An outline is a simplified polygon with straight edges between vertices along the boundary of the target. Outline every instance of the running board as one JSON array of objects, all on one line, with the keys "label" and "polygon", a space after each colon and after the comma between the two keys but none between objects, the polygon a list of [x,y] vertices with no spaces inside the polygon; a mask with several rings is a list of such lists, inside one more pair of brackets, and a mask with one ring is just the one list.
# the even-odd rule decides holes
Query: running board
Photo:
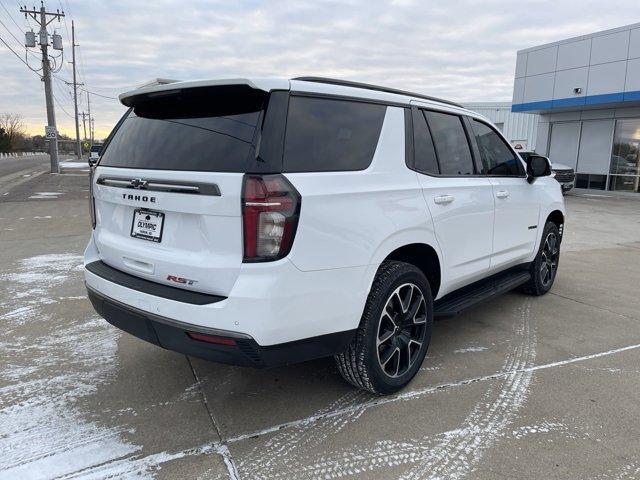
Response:
[{"label": "running board", "polygon": [[529,270],[518,269],[500,273],[451,293],[438,300],[434,304],[434,318],[445,318],[457,315],[463,311],[491,298],[509,291],[529,281],[531,277]]}]

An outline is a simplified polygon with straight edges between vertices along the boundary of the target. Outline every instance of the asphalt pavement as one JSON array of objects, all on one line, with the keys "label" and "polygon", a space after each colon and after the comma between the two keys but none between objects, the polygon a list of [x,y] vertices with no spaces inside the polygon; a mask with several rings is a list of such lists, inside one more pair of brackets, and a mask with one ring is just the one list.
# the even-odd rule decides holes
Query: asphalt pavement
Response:
[{"label": "asphalt pavement", "polygon": [[90,234],[85,176],[43,174],[23,181],[0,197],[0,460],[0,479],[32,478],[285,479],[503,479],[640,479],[640,294],[640,200],[590,192],[567,197],[568,218],[557,280],[551,294],[536,299],[514,291],[454,318],[436,322],[429,354],[413,384],[395,396],[377,397],[355,390],[340,378],[330,358],[266,371],[215,364],[161,349],[117,330],[98,317],[86,298],[82,275],[82,252]]},{"label": "asphalt pavement", "polygon": [[41,167],[44,169],[49,166],[49,155],[35,155],[32,156],[0,158],[0,178],[9,175],[19,172],[26,169]]}]

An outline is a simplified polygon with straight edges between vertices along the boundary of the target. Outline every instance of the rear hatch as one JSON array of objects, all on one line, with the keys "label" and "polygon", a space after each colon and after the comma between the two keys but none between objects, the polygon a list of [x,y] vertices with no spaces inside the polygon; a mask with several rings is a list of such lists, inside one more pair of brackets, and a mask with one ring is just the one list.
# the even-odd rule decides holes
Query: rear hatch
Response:
[{"label": "rear hatch", "polygon": [[243,174],[247,172],[277,170],[268,157],[262,158],[258,147],[269,122],[264,121],[279,112],[275,105],[286,97],[286,93],[265,91],[246,83],[230,85],[184,86],[180,83],[120,98],[125,105],[132,107],[122,119],[106,144],[93,178],[96,219],[94,238],[102,261],[119,270],[163,284],[218,295],[228,295],[239,273],[243,258],[241,202]]}]

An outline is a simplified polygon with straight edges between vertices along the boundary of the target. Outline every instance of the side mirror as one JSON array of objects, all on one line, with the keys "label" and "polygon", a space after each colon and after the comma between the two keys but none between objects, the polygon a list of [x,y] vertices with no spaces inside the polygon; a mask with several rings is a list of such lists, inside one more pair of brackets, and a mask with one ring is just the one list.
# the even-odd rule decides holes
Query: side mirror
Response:
[{"label": "side mirror", "polygon": [[538,155],[530,155],[526,161],[526,167],[527,181],[532,184],[536,178],[551,175],[551,167],[548,158]]},{"label": "side mirror", "polygon": [[95,167],[99,159],[99,157],[93,157],[89,156],[88,161],[89,166],[91,167]]}]

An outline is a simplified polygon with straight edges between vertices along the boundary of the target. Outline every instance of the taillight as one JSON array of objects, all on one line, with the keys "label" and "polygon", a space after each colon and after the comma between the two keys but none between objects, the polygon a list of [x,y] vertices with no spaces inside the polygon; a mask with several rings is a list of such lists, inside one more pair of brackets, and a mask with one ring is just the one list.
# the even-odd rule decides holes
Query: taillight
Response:
[{"label": "taillight", "polygon": [[95,167],[91,166],[89,176],[89,204],[90,216],[93,230],[96,226],[95,198],[94,200],[93,188],[94,178]]},{"label": "taillight", "polygon": [[292,246],[297,227],[301,201],[300,195],[284,176],[280,174],[262,175],[245,174],[244,178],[242,204],[244,243],[244,262],[255,262],[281,259],[288,254]]}]

